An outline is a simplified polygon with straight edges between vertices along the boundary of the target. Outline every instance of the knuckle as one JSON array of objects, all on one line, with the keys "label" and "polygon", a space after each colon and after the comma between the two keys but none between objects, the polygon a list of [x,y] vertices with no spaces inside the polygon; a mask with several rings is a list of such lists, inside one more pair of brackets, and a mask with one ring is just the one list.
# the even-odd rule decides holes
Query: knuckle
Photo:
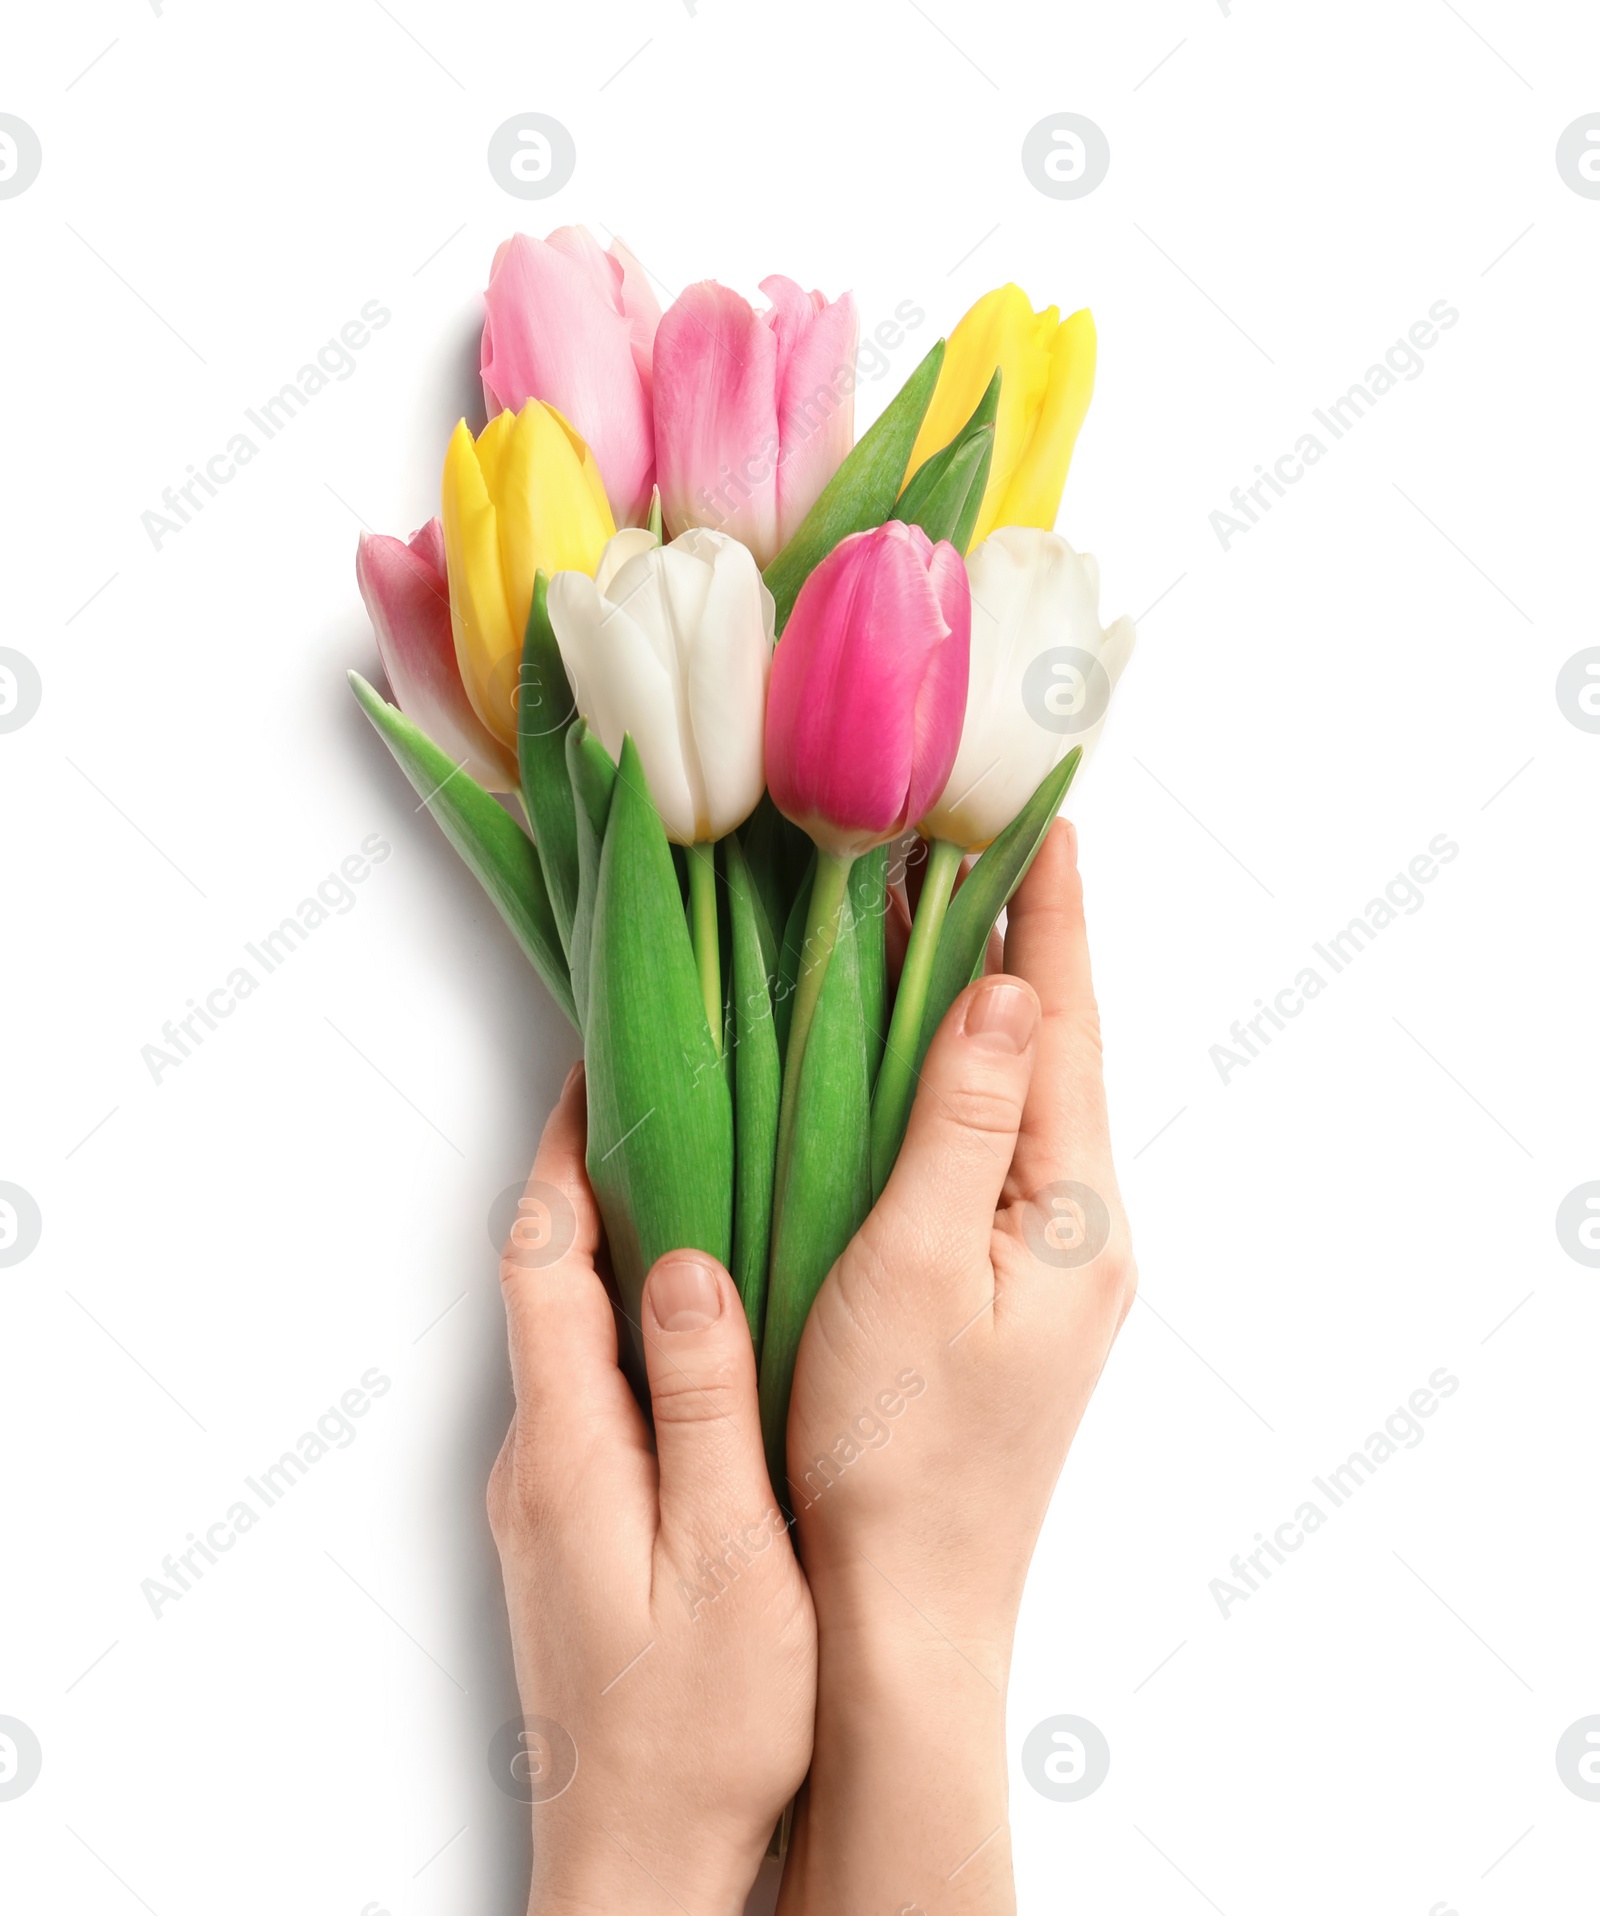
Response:
[{"label": "knuckle", "polygon": [[1018,1130],[1022,1113],[1022,1102],[1015,1088],[1000,1083],[968,1082],[949,1087],[939,1094],[936,1108],[949,1126],[959,1132],[975,1132],[988,1136],[1007,1135]]},{"label": "knuckle", "polygon": [[1137,1266],[1130,1247],[1123,1244],[1110,1246],[1101,1261],[1103,1268],[1099,1274],[1103,1288],[1112,1302],[1122,1311],[1132,1304],[1137,1291]]},{"label": "knuckle", "polygon": [[725,1363],[694,1370],[664,1361],[651,1375],[651,1402],[657,1425],[687,1426],[716,1423],[731,1418],[739,1405],[740,1393],[731,1365]]},{"label": "knuckle", "polygon": [[541,1528],[543,1516],[538,1488],[540,1477],[529,1436],[520,1417],[515,1417],[490,1471],[485,1498],[491,1534],[502,1553],[515,1546],[524,1546]]},{"label": "knuckle", "polygon": [[503,1547],[515,1528],[517,1503],[512,1456],[514,1436],[513,1432],[508,1434],[490,1470],[486,1492],[486,1506],[491,1533],[497,1545]]}]

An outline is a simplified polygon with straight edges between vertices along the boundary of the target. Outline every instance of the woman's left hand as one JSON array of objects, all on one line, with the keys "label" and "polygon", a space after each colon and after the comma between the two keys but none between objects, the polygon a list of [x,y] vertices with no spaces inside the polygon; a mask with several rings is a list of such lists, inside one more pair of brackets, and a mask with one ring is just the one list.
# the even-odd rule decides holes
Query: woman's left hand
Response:
[{"label": "woman's left hand", "polygon": [[489,1514],[503,1565],[519,1688],[530,1727],[523,1769],[533,1780],[534,1883],[529,1910],[543,1916],[691,1909],[699,1916],[737,1916],[778,1817],[802,1781],[811,1756],[817,1648],[812,1606],[764,1467],[752,1344],[738,1295],[725,1269],[700,1252],[669,1253],[649,1273],[641,1309],[656,1440],[618,1367],[614,1312],[595,1262],[601,1223],[584,1168],[585,1100],[581,1069],[573,1072],[543,1135],[525,1206],[571,1206],[572,1244],[551,1263],[510,1246],[501,1263],[517,1409],[489,1484]]}]

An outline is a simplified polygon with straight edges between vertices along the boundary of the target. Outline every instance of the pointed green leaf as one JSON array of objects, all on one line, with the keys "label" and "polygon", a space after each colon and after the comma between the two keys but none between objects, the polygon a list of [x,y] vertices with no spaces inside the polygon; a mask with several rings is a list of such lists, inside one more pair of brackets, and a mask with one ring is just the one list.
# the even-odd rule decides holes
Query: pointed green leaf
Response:
[{"label": "pointed green leaf", "polygon": [[964,555],[970,543],[990,474],[1002,373],[997,369],[972,415],[951,443],[925,461],[907,485],[895,507],[895,516],[907,523],[917,523],[932,540],[948,539]]},{"label": "pointed green leaf", "polygon": [[776,628],[780,635],[802,585],[815,566],[846,536],[883,524],[893,513],[911,451],[933,395],[944,356],[944,340],[937,341],[892,401],[848,454],[787,545],[768,566],[763,577],[776,602]]},{"label": "pointed green leaf", "polygon": [[957,889],[946,914],[934,960],[915,1063],[919,1070],[938,1025],[983,961],[989,933],[1030,866],[1063,801],[1082,756],[1082,747],[1075,747],[1044,778],[1014,821],[993,841]]},{"label": "pointed green leaf", "polygon": [[804,1050],[787,1172],[779,1213],[775,1216],[760,1374],[762,1425],[773,1484],[784,1504],[789,1506],[785,1464],[785,1434],[795,1358],[810,1306],[830,1269],[864,1219],[871,1204],[869,1147],[870,1097],[857,932],[847,890],[839,931]]},{"label": "pointed green leaf", "polygon": [[405,715],[385,701],[358,673],[348,675],[359,703],[451,843],[479,881],[559,1005],[575,1026],[578,1022],[567,963],[535,846],[494,797],[469,777]]},{"label": "pointed green leaf", "polygon": [[778,812],[769,795],[765,792],[738,835],[772,943],[769,970],[776,965],[782,935],[796,893],[809,870],[815,847],[804,832]]},{"label": "pointed green leaf", "polygon": [[809,902],[816,869],[815,851],[795,895],[785,927],[774,990],[775,1024],[781,1056],[786,1054],[788,1036],[800,966]]},{"label": "pointed green leaf", "polygon": [[729,1264],[732,1251],[733,1126],[727,1080],[709,1030],[671,852],[636,749],[627,737],[618,767],[601,855],[593,918],[585,1056],[588,1090],[588,1173],[599,1204],[622,1302],[640,1346],[639,1312],[643,1282],[652,1263],[669,1249],[693,1247]]},{"label": "pointed green leaf", "polygon": [[567,731],[565,752],[568,775],[575,800],[574,819],[578,872],[578,883],[569,951],[569,963],[573,994],[581,1024],[587,1025],[592,924],[600,860],[617,768],[586,722],[580,718]]},{"label": "pointed green leaf", "polygon": [[517,697],[518,753],[521,784],[549,896],[564,948],[569,954],[578,884],[578,873],[573,794],[566,766],[565,737],[575,715],[575,703],[547,610],[548,579],[541,569],[537,574],[525,634]]},{"label": "pointed green leaf", "polygon": [[769,982],[770,973],[757,924],[761,909],[736,834],[723,840],[731,924],[732,970],[730,1049],[735,1069],[735,1174],[732,1275],[743,1300],[756,1352],[762,1348],[774,1174],[781,1086],[781,1071]]}]

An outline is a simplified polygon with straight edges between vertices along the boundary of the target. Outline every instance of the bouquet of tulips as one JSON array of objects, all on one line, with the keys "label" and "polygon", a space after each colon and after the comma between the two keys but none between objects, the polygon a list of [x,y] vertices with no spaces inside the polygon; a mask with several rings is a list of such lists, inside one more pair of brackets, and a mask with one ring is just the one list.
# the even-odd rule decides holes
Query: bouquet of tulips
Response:
[{"label": "bouquet of tulips", "polygon": [[784,1436],[794,1359],[812,1298],[891,1173],[922,1058],[942,1014],[985,963],[991,933],[1095,739],[1135,634],[1126,618],[1100,628],[1096,566],[1051,530],[1094,378],[1095,337],[1090,313],[1037,312],[1014,284],[989,293],[925,357],[859,443],[852,432],[859,329],[855,305],[770,277],[763,311],[714,281],[689,287],[663,315],[634,256],[570,227],[501,247],[491,273],[481,355],[488,426],[458,424],[445,454],[441,515],[407,541],[363,535],[356,569],[398,710],[352,673],[364,709],[582,1038],[587,1077],[588,1161],[620,1304],[639,1338],[639,1293],[656,1257],[679,1246],[710,1252],[734,1274],[756,1347],[769,1466],[785,1505]]}]

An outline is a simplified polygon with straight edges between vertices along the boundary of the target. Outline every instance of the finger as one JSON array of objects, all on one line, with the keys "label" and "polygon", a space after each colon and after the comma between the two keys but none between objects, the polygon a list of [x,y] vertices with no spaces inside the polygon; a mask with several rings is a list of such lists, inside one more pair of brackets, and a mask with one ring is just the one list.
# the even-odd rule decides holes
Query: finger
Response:
[{"label": "finger", "polygon": [[585,1169],[586,1099],[582,1066],[575,1066],[547,1123],[500,1266],[519,1419],[564,1424],[587,1403],[609,1405],[629,1393],[618,1369],[615,1322],[609,1298],[593,1263],[600,1237],[600,1219]]},{"label": "finger", "polygon": [[755,1530],[777,1511],[762,1450],[753,1344],[737,1290],[723,1266],[702,1252],[686,1250],[666,1254],[654,1265],[645,1283],[641,1316],[656,1435],[662,1539],[680,1564],[716,1557],[723,1538],[734,1530]]},{"label": "finger", "polygon": [[1046,1184],[1067,1180],[1086,1183],[1109,1203],[1114,1197],[1098,1011],[1092,983],[1075,828],[1058,819],[1009,907],[1005,949],[1006,972],[1027,980],[1037,993],[1041,1009],[1037,1067],[1018,1139],[1009,1196],[1028,1201]]},{"label": "finger", "polygon": [[924,1064],[904,1143],[881,1199],[870,1216],[864,1233],[880,1269],[922,1287],[933,1273],[956,1277],[974,1288],[988,1282],[988,1260],[995,1209],[1007,1177],[1036,1062],[1039,1003],[1030,984],[1009,976],[978,980],[958,998],[936,1032]]}]

